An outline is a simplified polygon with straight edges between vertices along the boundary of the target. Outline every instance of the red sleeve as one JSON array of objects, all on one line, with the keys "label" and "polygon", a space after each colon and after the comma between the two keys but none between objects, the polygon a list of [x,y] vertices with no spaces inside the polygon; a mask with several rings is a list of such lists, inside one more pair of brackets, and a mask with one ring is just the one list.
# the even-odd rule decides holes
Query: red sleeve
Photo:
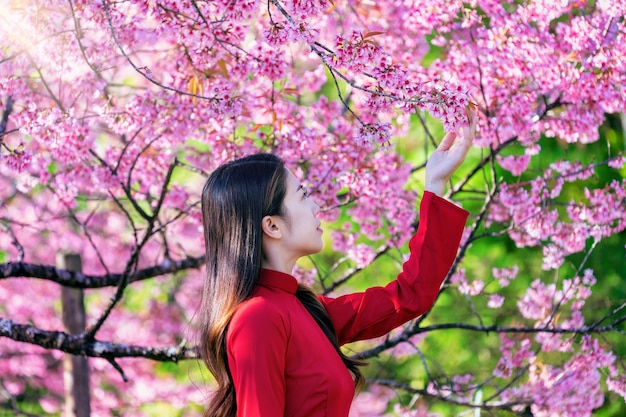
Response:
[{"label": "red sleeve", "polygon": [[240,306],[230,323],[227,336],[228,363],[233,378],[237,405],[237,416],[242,417],[274,417],[284,415],[286,386],[284,372],[288,336],[283,315],[274,307],[258,299],[251,299]]},{"label": "red sleeve", "polygon": [[383,287],[373,287],[361,293],[350,294],[336,298],[320,297],[327,310],[336,330],[340,344],[382,336],[404,323],[419,316],[432,307],[441,286],[456,256],[468,212],[458,207],[452,203],[429,192],[424,192],[420,207],[420,220],[417,232],[409,242],[410,256],[396,280]]}]

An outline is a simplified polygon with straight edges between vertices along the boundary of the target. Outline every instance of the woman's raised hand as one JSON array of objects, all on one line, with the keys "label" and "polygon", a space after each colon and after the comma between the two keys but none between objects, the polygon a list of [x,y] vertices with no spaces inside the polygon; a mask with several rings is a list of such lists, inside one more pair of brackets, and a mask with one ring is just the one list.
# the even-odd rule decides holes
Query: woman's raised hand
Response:
[{"label": "woman's raised hand", "polygon": [[467,108],[467,113],[469,125],[458,132],[451,132],[445,135],[445,136],[437,148],[430,157],[426,166],[426,174],[425,190],[440,196],[443,194],[446,184],[454,172],[460,165],[463,161],[471,145],[475,135],[478,118],[478,111],[475,105],[469,105]]}]

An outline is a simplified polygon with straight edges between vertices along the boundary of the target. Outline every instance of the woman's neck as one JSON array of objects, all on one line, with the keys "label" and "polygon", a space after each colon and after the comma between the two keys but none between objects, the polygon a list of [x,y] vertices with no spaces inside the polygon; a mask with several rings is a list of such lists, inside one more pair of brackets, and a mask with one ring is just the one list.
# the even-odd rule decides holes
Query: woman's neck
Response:
[{"label": "woman's neck", "polygon": [[280,261],[268,259],[262,260],[262,269],[268,269],[273,270],[285,273],[291,275],[293,271],[295,265],[295,261],[280,260]]}]

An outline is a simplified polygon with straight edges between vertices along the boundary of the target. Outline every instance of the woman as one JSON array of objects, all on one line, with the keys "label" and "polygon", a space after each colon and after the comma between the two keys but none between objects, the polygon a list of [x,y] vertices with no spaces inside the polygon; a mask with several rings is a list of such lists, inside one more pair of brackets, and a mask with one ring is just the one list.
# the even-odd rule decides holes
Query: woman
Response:
[{"label": "woman", "polygon": [[383,287],[371,288],[364,292],[335,298],[319,297],[297,282],[291,273],[298,258],[318,252],[322,247],[322,230],[316,215],[319,209],[296,178],[275,155],[263,154],[253,155],[224,164],[213,172],[203,189],[202,206],[207,262],[207,274],[201,307],[201,355],[217,382],[218,388],[205,413],[206,417],[320,417],[325,416],[346,417],[361,375],[358,368],[360,363],[345,356],[338,347],[346,343],[380,336],[425,312],[431,307],[456,254],[467,215],[465,211],[440,197],[449,178],[465,157],[474,135],[477,116],[473,112],[470,125],[461,135],[448,133],[428,162],[426,172],[426,187],[420,207],[420,225],[409,245],[411,254],[396,280]]}]

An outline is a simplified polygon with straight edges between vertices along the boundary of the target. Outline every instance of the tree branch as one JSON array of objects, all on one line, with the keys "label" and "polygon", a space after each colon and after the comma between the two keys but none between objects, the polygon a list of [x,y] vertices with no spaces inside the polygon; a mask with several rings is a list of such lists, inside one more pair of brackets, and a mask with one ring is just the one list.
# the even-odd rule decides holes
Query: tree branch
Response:
[{"label": "tree branch", "polygon": [[139,260],[139,256],[143,247],[147,244],[151,236],[158,218],[162,204],[167,193],[167,189],[170,183],[175,165],[175,163],[170,165],[162,187],[160,197],[151,217],[149,218],[148,225],[143,238],[139,245],[134,248],[119,281],[115,295],[110,301],[109,305],[104,311],[95,323],[86,330],[85,335],[88,339],[94,339],[95,335],[104,323],[110,314],[122,298],[125,290],[129,283],[129,275],[136,270]]},{"label": "tree branch", "polygon": [[367,380],[370,383],[396,389],[404,390],[410,393],[437,399],[448,403],[487,410],[504,410],[513,411],[514,406],[526,405],[528,403],[522,401],[510,402],[475,403],[471,401],[463,401],[455,398],[449,395],[436,395],[426,389],[417,389],[403,383],[393,380],[372,378]]},{"label": "tree branch", "polygon": [[31,325],[17,323],[5,318],[0,317],[0,337],[6,337],[19,342],[30,343],[48,349],[54,349],[70,354],[104,358],[110,360],[115,358],[134,357],[141,357],[163,362],[176,362],[180,360],[199,359],[199,353],[196,347],[187,347],[182,344],[177,346],[159,347],[140,346],[115,343],[86,338],[82,335],[72,335],[58,331],[46,331]]},{"label": "tree branch", "polygon": [[8,119],[13,109],[13,101],[12,96],[8,96],[7,101],[6,99],[5,109],[0,120],[0,144],[2,144],[2,138],[4,137],[8,123]]},{"label": "tree branch", "polygon": [[[403,342],[407,342],[411,336],[421,333],[438,330],[455,329],[467,330],[489,334],[490,333],[503,333],[526,334],[544,333],[561,334],[589,334],[594,333],[623,332],[616,326],[626,322],[626,316],[615,319],[612,323],[602,326],[597,326],[596,324],[575,328],[539,327],[523,327],[488,325],[474,325],[467,323],[449,323],[435,324],[420,328],[417,324],[408,328],[395,337],[389,338],[382,343],[372,348],[353,355],[353,358],[361,360],[377,356],[384,351],[393,347]],[[614,312],[621,310],[626,304],[626,302],[622,307],[615,309]]]},{"label": "tree branch", "polygon": [[[57,268],[52,266],[41,265],[22,262],[8,262],[10,263],[0,264],[0,279],[13,278],[36,278],[55,282],[66,287],[81,288],[100,288],[119,285],[124,274],[89,275]],[[204,256],[199,257],[190,257],[177,261],[173,261],[167,260],[157,265],[143,269],[137,271],[128,275],[128,283],[139,281],[182,271],[189,269],[198,269],[204,264],[205,260]]]}]

